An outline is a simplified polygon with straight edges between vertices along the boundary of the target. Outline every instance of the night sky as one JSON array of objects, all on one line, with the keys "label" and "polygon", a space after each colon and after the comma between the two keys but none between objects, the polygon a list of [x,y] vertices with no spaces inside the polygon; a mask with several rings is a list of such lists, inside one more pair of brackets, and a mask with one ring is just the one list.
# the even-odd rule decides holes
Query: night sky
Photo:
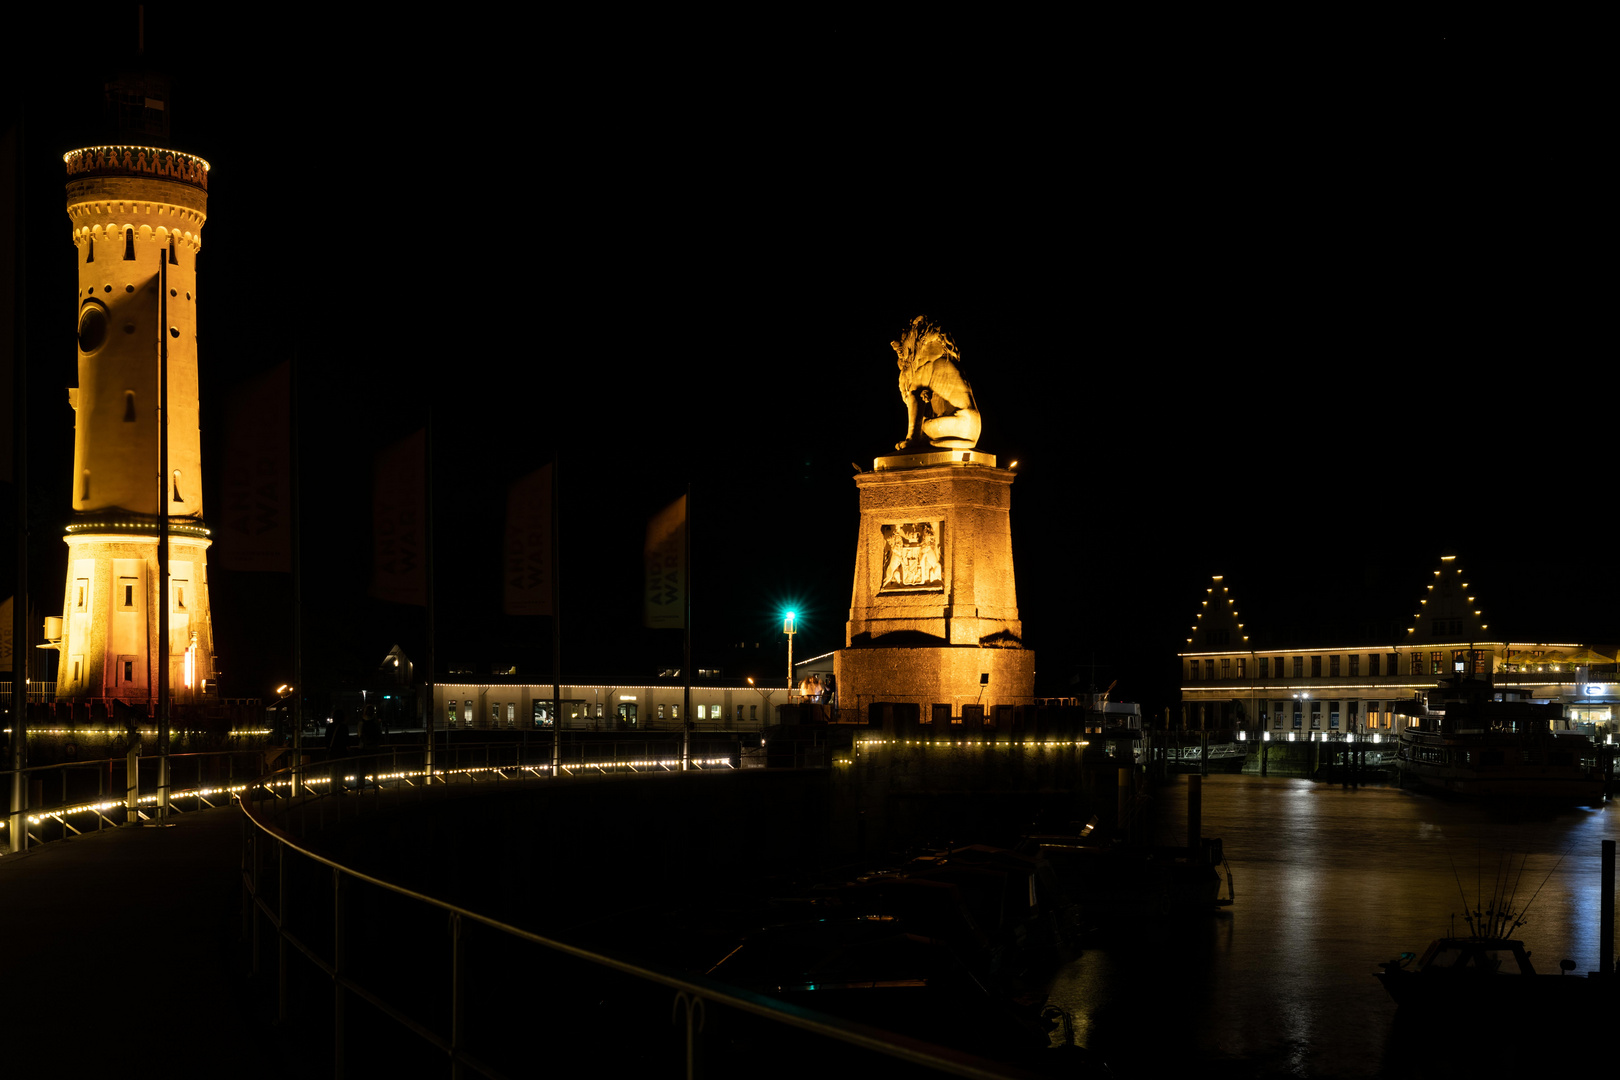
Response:
[{"label": "night sky", "polygon": [[[369,599],[371,454],[435,417],[440,666],[549,668],[550,624],[500,615],[499,558],[505,484],[561,455],[564,677],[634,681],[680,659],[679,634],[640,628],[640,554],[646,518],[692,485],[696,662],[735,677],[783,671],[782,606],[801,610],[798,658],[842,645],[858,521],[854,475],[903,434],[891,341],[920,312],[952,332],[986,421],[979,448],[1020,464],[1011,507],[1020,607],[1042,694],[1076,693],[1094,678],[1155,713],[1175,700],[1176,653],[1211,573],[1222,573],[1248,615],[1360,641],[1363,624],[1401,618],[1444,552],[1469,565],[1493,628],[1519,640],[1617,641],[1607,383],[1614,349],[1592,330],[1598,297],[1577,121],[1546,102],[1583,99],[1579,65],[1463,34],[1144,33],[1100,24],[956,26],[892,34],[872,27],[353,22],[261,11],[262,25],[201,23],[148,4],[148,56],[173,77],[172,145],[213,163],[198,282],[207,506],[218,508],[220,409],[233,387],[295,354],[301,364],[307,686],[360,680],[396,641],[422,659],[423,613]],[[134,32],[133,4],[38,16],[39,52],[17,69],[26,123],[33,588],[46,615],[60,607],[72,452],[73,256],[62,206],[64,150],[102,142],[100,82]],[[291,676],[288,578],[211,568],[217,660],[227,696],[260,696]]]}]

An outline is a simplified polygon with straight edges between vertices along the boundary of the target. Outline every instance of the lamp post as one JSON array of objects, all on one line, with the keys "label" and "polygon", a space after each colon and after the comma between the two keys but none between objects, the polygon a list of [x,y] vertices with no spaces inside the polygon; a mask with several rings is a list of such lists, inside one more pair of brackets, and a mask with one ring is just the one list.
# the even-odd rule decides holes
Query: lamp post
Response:
[{"label": "lamp post", "polygon": [[290,755],[293,772],[293,794],[299,793],[302,781],[301,759],[302,743],[302,734],[299,728],[299,718],[295,710],[290,732],[287,730],[287,711],[283,703],[295,693],[295,687],[289,684],[279,684],[275,691],[277,696],[270,708],[277,710],[278,718],[276,728],[279,744],[286,745],[288,733],[292,738]]},{"label": "lamp post", "polygon": [[783,631],[788,640],[787,686],[791,702],[794,683],[793,674],[793,635],[797,632],[795,623],[796,613],[791,610],[784,612]]},{"label": "lamp post", "polygon": [[762,726],[769,726],[770,716],[769,700],[771,692],[763,689],[757,685],[753,677],[747,677],[746,680],[749,686],[759,693],[762,699],[762,706],[766,711],[765,715],[761,722]]}]

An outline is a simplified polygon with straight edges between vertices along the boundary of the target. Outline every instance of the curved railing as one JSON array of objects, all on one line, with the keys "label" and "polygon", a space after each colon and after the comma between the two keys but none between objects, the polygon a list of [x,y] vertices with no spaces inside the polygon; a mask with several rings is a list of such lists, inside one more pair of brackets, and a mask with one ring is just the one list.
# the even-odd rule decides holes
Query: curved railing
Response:
[{"label": "curved railing", "polygon": [[[28,839],[23,847],[65,839],[92,831],[146,820],[157,813],[160,800],[156,779],[160,755],[136,755],[116,758],[83,760],[27,767],[18,775],[9,769],[0,773],[5,778],[7,800],[11,786],[19,782],[29,785],[31,796],[22,816]],[[246,791],[251,782],[263,772],[263,750],[235,750],[168,754],[171,774],[168,810],[183,812],[225,805],[233,795]],[[10,846],[11,815],[0,812],[0,851]],[[138,778],[145,771],[153,781],[143,787]],[[31,797],[37,780],[41,797]]]},{"label": "curved railing", "polygon": [[[160,814],[189,812],[221,805],[263,781],[264,763],[284,751],[257,749],[168,754],[170,770],[169,798],[162,806],[158,777],[160,754],[65,762],[24,768],[20,781],[30,787],[29,805],[22,815],[28,846],[57,841],[110,827],[145,822]],[[530,745],[508,742],[470,743],[445,742],[434,747],[434,772],[437,779],[455,778],[504,780],[519,776],[552,775],[553,765],[549,742]],[[620,772],[674,771],[681,769],[680,747],[669,740],[616,738],[564,744],[555,771],[564,778]],[[374,771],[391,781],[410,776],[419,781],[425,769],[425,749],[419,744],[399,743],[361,750],[343,759],[351,787]],[[302,766],[286,769],[285,786],[306,778],[311,789],[321,790],[329,783],[331,759],[327,750],[317,747],[301,750]],[[727,739],[707,736],[686,764],[696,770],[738,768],[743,750],[734,742],[724,754],[718,751]],[[0,807],[9,806],[10,785],[19,781],[10,770],[1,770]],[[0,852],[9,847],[10,816],[0,809]],[[31,795],[37,780],[40,797]]]},{"label": "curved railing", "polygon": [[242,797],[244,921],[253,975],[264,999],[273,993],[276,1021],[284,1035],[330,1050],[334,1077],[364,1063],[366,1073],[385,1072],[388,1047],[413,1074],[422,1071],[423,1054],[436,1056],[451,1076],[537,1074],[596,1058],[593,1070],[618,1075],[693,1075],[701,1062],[706,1075],[750,1075],[824,1059],[832,1066],[881,1066],[887,1076],[940,1073],[969,1077],[1019,1077],[1031,1074],[877,1029],[805,1010],[696,975],[634,963],[549,938],[343,864],[292,831],[343,819],[385,821],[390,807],[432,801],[421,772],[379,776],[359,795],[345,795],[294,779],[290,768],[261,779]]}]

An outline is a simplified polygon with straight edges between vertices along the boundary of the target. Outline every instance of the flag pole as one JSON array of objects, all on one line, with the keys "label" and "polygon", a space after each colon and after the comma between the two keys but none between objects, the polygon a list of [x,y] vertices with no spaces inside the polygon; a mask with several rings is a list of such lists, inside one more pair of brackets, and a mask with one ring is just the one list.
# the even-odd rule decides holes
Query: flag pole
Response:
[{"label": "flag pole", "polygon": [[169,808],[170,688],[170,651],[169,513],[168,421],[167,339],[167,265],[165,249],[159,244],[159,410],[159,463],[157,493],[158,501],[158,603],[157,664],[158,684],[157,717],[159,760],[157,818],[160,825],[166,823]]},{"label": "flag pole", "polygon": [[298,402],[299,376],[296,343],[289,367],[289,478],[291,569],[292,573],[293,727],[292,737],[293,777],[292,796],[302,795],[304,773],[302,768],[303,732],[302,697],[304,693],[304,681],[302,673],[302,633],[300,511],[300,478],[299,441],[297,423],[299,415]]},{"label": "flag pole", "polygon": [[27,786],[25,782],[27,725],[27,689],[28,621],[26,617],[28,586],[28,515],[26,311],[26,219],[24,213],[24,125],[19,114],[14,159],[16,184],[14,265],[13,388],[14,447],[12,460],[16,514],[17,580],[13,601],[10,760],[11,775],[8,840],[11,853],[26,850]]},{"label": "flag pole", "polygon": [[691,485],[688,481],[682,525],[683,535],[682,549],[683,563],[684,606],[683,623],[684,631],[683,650],[684,698],[683,713],[682,772],[690,768],[690,741],[693,724],[691,697],[692,677],[691,659],[692,615],[691,540],[690,524],[692,515],[691,498]]},{"label": "flag pole", "polygon": [[424,559],[426,566],[426,587],[427,677],[424,688],[425,782],[430,785],[433,781],[434,755],[434,725],[435,711],[433,692],[435,673],[435,603],[433,545],[433,424],[434,410],[431,400],[428,405],[428,418],[424,443]]},{"label": "flag pole", "polygon": [[560,777],[562,725],[563,720],[560,707],[560,637],[561,633],[560,604],[560,532],[558,522],[560,514],[560,449],[554,456],[551,474],[550,535],[550,575],[553,628],[552,657],[553,684],[552,725],[552,777]]}]

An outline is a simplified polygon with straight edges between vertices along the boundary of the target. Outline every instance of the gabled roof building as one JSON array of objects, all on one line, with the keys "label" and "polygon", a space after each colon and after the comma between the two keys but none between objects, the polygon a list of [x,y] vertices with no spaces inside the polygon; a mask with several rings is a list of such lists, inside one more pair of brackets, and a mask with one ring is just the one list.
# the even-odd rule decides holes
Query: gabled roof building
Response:
[{"label": "gabled roof building", "polygon": [[1182,722],[1188,728],[1244,732],[1245,737],[1306,740],[1359,735],[1387,738],[1401,731],[1407,713],[1454,673],[1489,675],[1498,690],[1515,688],[1527,691],[1532,701],[1563,704],[1570,724],[1613,724],[1620,688],[1613,650],[1582,643],[1512,641],[1491,626],[1476,585],[1455,556],[1446,555],[1412,600],[1411,611],[1399,613],[1381,636],[1320,634],[1319,638],[1270,636],[1244,619],[1231,583],[1214,575],[1184,633],[1186,649],[1180,653]]}]

